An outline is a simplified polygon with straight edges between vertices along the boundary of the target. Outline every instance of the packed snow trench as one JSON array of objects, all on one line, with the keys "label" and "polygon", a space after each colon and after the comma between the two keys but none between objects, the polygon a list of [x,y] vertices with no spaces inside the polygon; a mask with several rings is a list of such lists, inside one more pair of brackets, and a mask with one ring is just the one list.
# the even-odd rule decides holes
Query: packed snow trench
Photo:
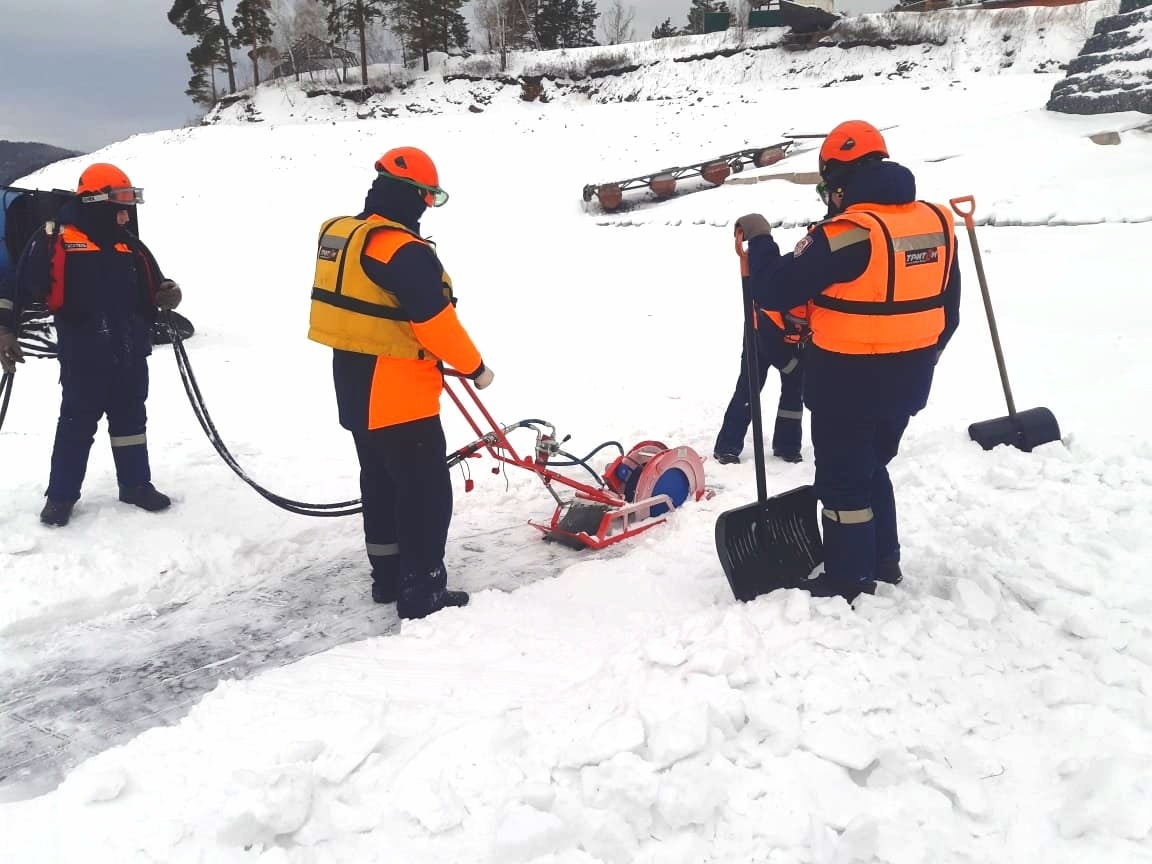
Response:
[{"label": "packed snow trench", "polygon": [[[482,397],[500,422],[543,416],[582,454],[604,440],[662,439],[708,454],[738,371],[742,322],[731,223],[744,212],[764,212],[787,247],[823,209],[810,187],[774,180],[725,186],[609,215],[580,200],[582,186],[760,145],[858,116],[877,124],[928,200],[975,195],[981,247],[1017,405],[1050,407],[1064,438],[1029,454],[1006,448],[985,452],[967,438],[967,424],[1006,413],[965,230],[958,231],[965,278],[961,328],[939,364],[930,406],[913,420],[892,471],[900,511],[905,583],[849,605],[792,591],[735,603],[712,541],[717,515],[755,500],[753,465],[705,466],[713,498],[681,507],[666,524],[604,553],[582,554],[541,542],[526,520],[548,516],[552,500],[530,474],[470,461],[473,492],[460,475],[447,561],[450,583],[474,591],[470,606],[399,626],[393,608],[371,604],[359,519],[315,520],[278,511],[229,473],[195,424],[168,347],[153,355],[149,435],[155,481],[176,503],[160,516],[121,506],[101,432],[72,524],[60,531],[38,525],[59,395],[55,364],[33,360],[20,369],[0,443],[4,493],[0,506],[0,825],[5,861],[419,862],[888,864],[1041,860],[1055,864],[1152,861],[1152,447],[1146,426],[1152,316],[1144,276],[1152,267],[1152,140],[1145,115],[1060,116],[1042,110],[1058,71],[955,71],[833,85],[734,76],[740,54],[705,61],[693,95],[605,105],[576,96],[393,119],[300,122],[266,103],[260,123],[230,123],[133,137],[88,157],[119,163],[146,192],[141,233],[186,295],[181,309],[198,327],[187,348],[214,420],[238,460],[261,483],[292,498],[331,502],[355,497],[358,470],[350,437],[337,425],[328,351],[305,338],[315,232],[326,217],[358,211],[376,156],[393,145],[420,145],[435,157],[452,200],[423,220],[460,292],[459,313],[497,377]],[[812,451],[801,464],[769,463],[769,494],[812,481]],[[29,178],[40,187],[72,185],[81,164],[72,160]],[[804,144],[764,173],[814,170],[815,152]],[[445,400],[450,447],[474,436]]]}]

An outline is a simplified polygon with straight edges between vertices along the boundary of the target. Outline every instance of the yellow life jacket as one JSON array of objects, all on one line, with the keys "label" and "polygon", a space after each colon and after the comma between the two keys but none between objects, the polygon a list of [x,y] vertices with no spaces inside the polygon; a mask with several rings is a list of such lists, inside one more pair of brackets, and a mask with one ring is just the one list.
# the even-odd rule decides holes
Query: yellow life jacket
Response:
[{"label": "yellow life jacket", "polygon": [[[380,240],[373,244],[373,257],[387,264],[398,250],[409,243],[431,244],[405,226],[382,218],[337,217],[324,223],[319,233],[308,339],[337,349],[378,356],[437,361],[435,357],[417,341],[409,318],[395,294],[372,281],[361,266],[361,255],[370,238],[380,232],[388,232],[382,250]],[[442,277],[444,297],[454,303],[451,279],[444,273]]]}]

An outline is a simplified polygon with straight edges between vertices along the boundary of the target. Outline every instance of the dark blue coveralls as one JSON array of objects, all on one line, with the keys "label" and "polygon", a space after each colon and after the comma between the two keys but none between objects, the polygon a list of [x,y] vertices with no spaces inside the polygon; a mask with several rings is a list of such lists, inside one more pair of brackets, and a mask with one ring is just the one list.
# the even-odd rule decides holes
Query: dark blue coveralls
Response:
[{"label": "dark blue coveralls", "polygon": [[[791,461],[799,461],[802,442],[803,398],[803,350],[800,342],[788,342],[784,332],[761,314],[756,333],[759,378],[758,386],[761,391],[766,383],[769,369],[776,368],[780,378],[780,392],[771,445],[775,456]],[[740,373],[732,397],[726,410],[714,447],[714,457],[721,462],[736,461],[742,452],[751,418],[746,357],[742,348]]]},{"label": "dark blue coveralls", "polygon": [[[445,436],[439,415],[376,429],[369,429],[369,407],[377,359],[374,355],[333,349],[333,374],[340,424],[353,434],[359,462],[365,539],[373,576],[373,597],[379,602],[394,602],[408,584],[423,603],[428,592],[445,592],[448,577],[443,562],[453,506],[451,476],[447,465]],[[363,253],[360,264],[371,280],[393,292],[413,322],[430,320],[448,305],[442,289],[443,270],[436,255],[424,244],[410,243],[399,250],[386,265]],[[380,175],[367,194],[361,219],[377,213],[418,233],[426,204],[416,188]],[[433,573],[431,582],[423,577]]]},{"label": "dark blue coveralls", "polygon": [[[910,418],[926,406],[937,360],[959,324],[960,272],[956,256],[943,293],[945,326],[935,346],[901,353],[869,355],[838,354],[812,345],[805,347],[804,401],[811,414],[811,432],[816,464],[815,489],[826,511],[872,510],[872,519],[859,524],[846,524],[823,518],[825,571],[839,585],[867,586],[877,575],[897,569],[900,551],[894,495],[887,467],[896,454]],[[756,303],[765,309],[785,310],[808,302],[833,284],[851,282],[864,274],[871,256],[869,243],[857,243],[833,251],[822,228],[815,228],[793,253],[783,254],[770,235],[754,237],[749,244],[750,284]],[[916,200],[915,178],[907,168],[888,160],[861,163],[844,183],[842,209],[857,204],[905,204]]]},{"label": "dark blue coveralls", "polygon": [[53,451],[47,496],[50,502],[73,502],[79,498],[98,422],[105,415],[120,490],[139,489],[151,480],[146,437],[146,402],[149,384],[147,359],[152,351],[152,326],[156,316],[155,293],[163,277],[152,254],[141,241],[116,224],[114,204],[71,202],[61,210],[58,235],[39,234],[21,258],[13,282],[16,297],[45,302],[54,308],[61,374],[62,398]]}]

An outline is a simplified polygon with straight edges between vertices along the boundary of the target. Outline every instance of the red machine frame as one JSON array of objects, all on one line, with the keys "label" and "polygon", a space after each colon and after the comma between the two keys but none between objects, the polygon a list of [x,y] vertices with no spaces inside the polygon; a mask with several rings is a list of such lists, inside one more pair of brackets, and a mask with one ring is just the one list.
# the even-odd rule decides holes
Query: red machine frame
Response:
[{"label": "red machine frame", "polygon": [[[496,461],[525,469],[539,476],[557,505],[548,523],[528,522],[547,538],[577,548],[600,549],[634,536],[665,522],[668,514],[677,506],[670,495],[654,492],[656,482],[663,471],[681,470],[687,478],[689,497],[695,500],[711,496],[703,481],[703,460],[689,447],[669,448],[657,441],[643,441],[616,459],[596,486],[581,482],[548,467],[548,458],[558,452],[563,441],[556,440],[554,426],[546,421],[530,419],[503,426],[495,421],[468,380],[458,372],[445,370],[444,389],[478,437],[468,444],[448,454],[449,467],[453,467],[469,458],[478,458],[483,449]],[[531,428],[537,433],[534,456],[520,456],[507,436],[517,428]],[[450,381],[454,377],[470,398],[492,431],[484,432]],[[619,474],[631,475],[636,470],[641,472],[630,490],[635,500],[629,500],[625,482]],[[564,500],[553,487],[553,483],[575,490],[572,499]],[[474,485],[469,477],[464,489],[470,492]],[[538,427],[548,427],[550,433]]]}]

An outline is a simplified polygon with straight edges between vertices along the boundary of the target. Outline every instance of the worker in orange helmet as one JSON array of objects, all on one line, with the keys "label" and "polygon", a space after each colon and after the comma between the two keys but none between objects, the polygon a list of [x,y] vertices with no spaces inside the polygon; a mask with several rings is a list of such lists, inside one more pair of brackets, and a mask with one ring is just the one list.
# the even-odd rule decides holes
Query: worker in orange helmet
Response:
[{"label": "worker in orange helmet", "polygon": [[61,373],[62,399],[52,455],[50,477],[40,521],[49,526],[64,526],[69,522],[85,476],[89,454],[100,417],[106,416],[121,501],[154,513],[169,508],[171,500],[152,485],[146,435],[146,401],[149,387],[147,359],[152,350],[152,327],[159,309],[174,309],[183,295],[176,283],[164,278],[153,255],[132,230],[135,208],[144,201],[142,193],[116,165],[95,162],[81,173],[74,200],[62,207],[57,222],[50,222],[33,238],[17,265],[16,295],[44,304],[54,313]]},{"label": "worker in orange helmet", "polygon": [[415,147],[390,149],[375,164],[376,176],[359,215],[329,219],[321,228],[317,250],[309,338],[333,348],[333,371],[340,423],[353,434],[359,460],[366,551],[372,570],[372,598],[379,603],[395,602],[401,618],[421,618],[447,607],[467,605],[468,593],[448,590],[444,555],[453,502],[444,431],[439,416],[443,380],[440,363],[465,373],[480,390],[490,385],[494,377],[456,315],[453,287],[432,244],[420,235],[420,221],[427,208],[441,206],[448,200],[431,157]]},{"label": "worker in orange helmet", "polygon": [[895,455],[910,418],[926,406],[937,360],[959,324],[960,278],[952,220],[946,207],[917,200],[915,180],[910,170],[890,160],[883,134],[869,123],[857,120],[841,123],[825,138],[819,154],[820,196],[828,208],[827,217],[800,240],[792,251],[782,255],[763,215],[752,213],[735,222],[749,240],[750,288],[760,308],[782,311],[809,304],[810,343],[805,352],[804,401],[810,412],[815,464],[815,487],[823,506],[824,572],[802,586],[817,596],[842,596],[852,602],[860,593],[874,593],[876,582],[899,583],[902,576],[894,494],[887,467]]}]

